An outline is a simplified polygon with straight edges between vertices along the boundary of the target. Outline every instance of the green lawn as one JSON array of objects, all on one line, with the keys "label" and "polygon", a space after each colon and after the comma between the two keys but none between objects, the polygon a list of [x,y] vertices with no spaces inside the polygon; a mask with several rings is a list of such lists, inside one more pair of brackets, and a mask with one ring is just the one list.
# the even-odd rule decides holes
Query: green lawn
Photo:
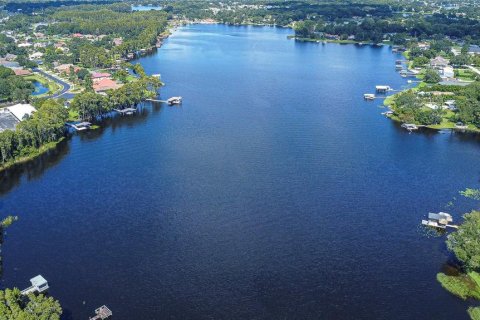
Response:
[{"label": "green lawn", "polygon": [[471,70],[467,69],[458,69],[456,70],[455,70],[458,75],[457,76],[458,79],[466,81],[474,81],[475,79],[475,75]]}]

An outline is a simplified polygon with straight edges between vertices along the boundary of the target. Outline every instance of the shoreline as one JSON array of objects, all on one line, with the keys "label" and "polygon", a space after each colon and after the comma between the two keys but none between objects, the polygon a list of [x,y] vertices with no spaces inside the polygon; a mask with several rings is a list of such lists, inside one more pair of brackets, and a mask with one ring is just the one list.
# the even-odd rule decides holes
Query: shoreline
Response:
[{"label": "shoreline", "polygon": [[35,152],[26,156],[20,157],[1,165],[0,166],[0,173],[1,173],[18,165],[22,165],[29,162],[50,151],[55,149],[58,145],[59,144],[67,139],[67,136],[63,136],[65,137],[61,137],[58,141],[50,142],[41,146],[37,149],[35,149]]}]

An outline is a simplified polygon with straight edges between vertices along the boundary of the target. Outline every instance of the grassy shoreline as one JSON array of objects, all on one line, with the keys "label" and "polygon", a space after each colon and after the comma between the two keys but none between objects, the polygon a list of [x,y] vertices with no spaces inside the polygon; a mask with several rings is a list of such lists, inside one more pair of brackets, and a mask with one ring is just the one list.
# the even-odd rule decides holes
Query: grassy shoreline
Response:
[{"label": "grassy shoreline", "polygon": [[[451,112],[448,112],[446,116],[442,117],[442,121],[440,124],[430,125],[423,125],[415,123],[417,126],[421,126],[429,129],[441,131],[439,130],[455,130],[456,126],[454,125],[457,123],[450,120]],[[385,98],[383,103],[385,107],[387,107],[391,110],[395,112],[395,96],[399,93],[391,95]],[[458,130],[470,132],[475,133],[480,133],[480,129],[472,125],[468,125],[467,129],[458,129]],[[387,115],[388,118],[394,121],[402,123],[404,122],[394,114],[390,115]],[[428,85],[422,81],[412,90],[417,90],[423,86]],[[407,90],[399,92],[405,92]]]},{"label": "grassy shoreline", "polygon": [[16,158],[1,165],[0,166],[0,172],[4,171],[17,165],[23,164],[33,160],[38,157],[56,148],[58,144],[65,140],[66,138],[67,137],[62,137],[57,141],[51,142],[43,145],[36,149],[32,149],[35,150],[29,153],[31,154],[17,158]]},{"label": "grassy shoreline", "polygon": [[295,35],[291,35],[287,36],[287,39],[294,39],[295,41],[306,42],[312,42],[317,43],[324,42],[329,43],[346,44],[350,44],[369,45],[386,45],[384,44],[376,44],[369,42],[364,42],[352,40],[344,40],[324,39],[303,38],[296,37]]}]

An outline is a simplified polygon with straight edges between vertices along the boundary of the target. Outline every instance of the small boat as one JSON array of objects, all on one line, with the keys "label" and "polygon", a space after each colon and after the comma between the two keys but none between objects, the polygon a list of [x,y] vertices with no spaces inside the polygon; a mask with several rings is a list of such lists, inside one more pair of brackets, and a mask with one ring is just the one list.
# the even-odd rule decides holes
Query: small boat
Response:
[{"label": "small boat", "polygon": [[409,124],[405,123],[401,125],[401,127],[407,129],[408,131],[417,130],[418,128],[418,126],[414,124]]},{"label": "small boat", "polygon": [[172,97],[167,100],[168,105],[177,105],[182,103],[182,97],[178,96],[180,97]]},{"label": "small boat", "polygon": [[389,111],[383,112],[382,115],[388,116],[393,115],[394,112],[390,110]]},{"label": "small boat", "polygon": [[364,99],[367,100],[374,100],[375,98],[375,94],[374,94],[366,93],[368,94],[364,94]]}]

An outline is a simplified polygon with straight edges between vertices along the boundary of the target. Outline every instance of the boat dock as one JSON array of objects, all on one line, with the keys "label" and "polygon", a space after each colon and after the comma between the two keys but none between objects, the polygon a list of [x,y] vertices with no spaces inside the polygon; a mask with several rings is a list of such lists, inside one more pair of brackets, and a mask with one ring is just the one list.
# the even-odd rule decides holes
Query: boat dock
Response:
[{"label": "boat dock", "polygon": [[92,124],[89,122],[81,122],[79,123],[66,123],[66,125],[71,127],[78,131],[83,131],[89,129],[91,129],[90,128]]},{"label": "boat dock", "polygon": [[445,229],[448,227],[456,229],[459,227],[457,225],[449,224],[454,221],[453,220],[452,216],[449,214],[444,212],[441,212],[437,213],[429,213],[428,216],[428,220],[422,220],[422,225],[424,225],[430,227],[441,229]]},{"label": "boat dock", "polygon": [[134,108],[127,108],[123,109],[112,109],[117,112],[121,115],[131,115],[133,114],[138,110]]},{"label": "boat dock", "polygon": [[394,90],[389,86],[385,85],[377,85],[376,87],[376,91],[380,93],[385,93],[389,91],[390,91]]},{"label": "boat dock", "polygon": [[107,319],[112,316],[113,313],[112,312],[106,305],[103,305],[95,310],[95,314],[97,314],[93,317],[88,318],[91,320],[102,320]]},{"label": "boat dock", "polygon": [[29,287],[21,291],[22,296],[23,295],[27,295],[31,293],[41,293],[49,289],[49,286],[47,280],[40,275],[39,275],[29,280],[33,284]]},{"label": "boat dock", "polygon": [[403,128],[404,128],[410,132],[414,130],[417,130],[418,128],[418,126],[414,124],[411,124],[405,123],[400,126]]},{"label": "boat dock", "polygon": [[168,99],[167,98],[167,103],[170,105],[177,105],[182,103],[182,97],[180,96],[176,97],[172,97]]},{"label": "boat dock", "polygon": [[167,103],[167,102],[166,100],[152,99],[148,98],[150,99],[146,99],[146,101],[154,102]]}]

